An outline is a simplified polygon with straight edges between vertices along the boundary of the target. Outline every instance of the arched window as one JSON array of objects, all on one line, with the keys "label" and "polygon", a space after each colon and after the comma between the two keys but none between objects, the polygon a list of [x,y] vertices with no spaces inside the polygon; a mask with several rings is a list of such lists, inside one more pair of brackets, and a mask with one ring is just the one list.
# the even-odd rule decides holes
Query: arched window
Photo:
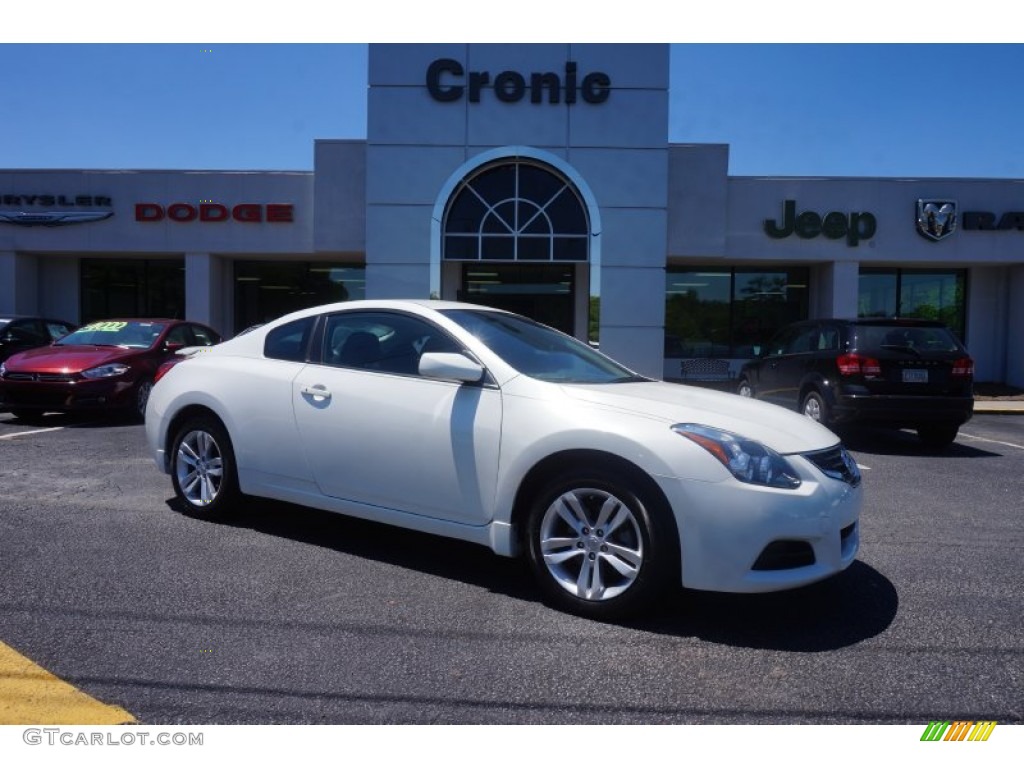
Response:
[{"label": "arched window", "polygon": [[446,208],[443,223],[443,258],[447,260],[474,261],[585,262],[589,259],[589,224],[586,208],[574,186],[550,168],[535,161],[518,160],[501,162],[484,166],[462,181],[455,190]]}]

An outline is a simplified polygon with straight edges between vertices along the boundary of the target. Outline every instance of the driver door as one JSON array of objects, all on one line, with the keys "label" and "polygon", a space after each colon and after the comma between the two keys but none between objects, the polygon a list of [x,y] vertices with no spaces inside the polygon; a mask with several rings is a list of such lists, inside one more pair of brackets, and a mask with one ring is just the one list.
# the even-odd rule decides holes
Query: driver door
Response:
[{"label": "driver door", "polygon": [[501,392],[494,386],[428,379],[418,374],[418,357],[424,352],[462,352],[460,345],[443,331],[420,317],[400,312],[348,311],[326,317],[320,363],[307,365],[291,384],[295,417],[319,491],[328,496],[374,506],[473,525],[483,525],[491,520],[496,485],[502,412]]}]

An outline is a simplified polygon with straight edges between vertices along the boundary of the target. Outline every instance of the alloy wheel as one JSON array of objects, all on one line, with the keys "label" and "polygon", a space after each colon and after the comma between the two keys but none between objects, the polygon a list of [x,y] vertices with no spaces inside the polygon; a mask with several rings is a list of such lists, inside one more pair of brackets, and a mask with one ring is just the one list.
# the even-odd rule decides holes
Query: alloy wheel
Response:
[{"label": "alloy wheel", "polygon": [[175,458],[175,470],[179,488],[186,501],[195,507],[204,507],[213,503],[221,490],[224,476],[223,471],[223,455],[217,442],[211,434],[203,430],[194,430],[185,434],[179,442]]},{"label": "alloy wheel", "polygon": [[576,488],[560,494],[545,511],[539,529],[539,547],[547,570],[556,583],[568,593],[583,600],[594,601],[609,600],[627,591],[638,577],[644,560],[643,540],[637,517],[627,504],[610,492],[593,488]]}]

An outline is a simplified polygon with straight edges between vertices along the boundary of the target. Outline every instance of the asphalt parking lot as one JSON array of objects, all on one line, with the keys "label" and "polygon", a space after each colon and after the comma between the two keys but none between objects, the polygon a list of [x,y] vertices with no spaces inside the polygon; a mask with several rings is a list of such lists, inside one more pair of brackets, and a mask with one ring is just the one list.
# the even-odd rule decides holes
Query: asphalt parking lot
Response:
[{"label": "asphalt parking lot", "polygon": [[1024,578],[1023,574],[1024,416],[977,415],[946,454],[929,453],[909,433],[857,432],[845,436],[866,477],[860,560],[839,577],[801,590],[756,597],[682,592],[668,596],[649,617],[621,624],[602,624],[557,613],[543,604],[523,563],[493,556],[484,548],[278,503],[253,502],[242,520],[216,525],[187,518],[173,508],[170,480],[155,470],[139,424],[91,422],[53,416],[32,427],[0,413],[0,640],[93,696],[126,709],[143,723],[921,723],[944,718],[1024,723]]}]

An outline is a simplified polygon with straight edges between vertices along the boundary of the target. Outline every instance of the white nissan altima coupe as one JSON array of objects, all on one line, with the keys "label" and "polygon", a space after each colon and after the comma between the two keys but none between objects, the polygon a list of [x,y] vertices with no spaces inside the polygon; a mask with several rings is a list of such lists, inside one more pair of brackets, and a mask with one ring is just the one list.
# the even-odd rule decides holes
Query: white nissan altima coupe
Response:
[{"label": "white nissan altima coupe", "polygon": [[760,592],[796,587],[834,575],[854,562],[862,497],[858,466],[832,432],[799,414],[739,396],[645,379],[577,340],[518,315],[451,301],[382,301],[336,303],[295,312],[166,369],[147,402],[146,431],[152,454],[189,515],[212,518],[238,510],[244,494],[276,499],[483,544],[502,556],[526,555],[547,599],[565,610],[608,619],[634,611],[671,583],[701,590]]}]

